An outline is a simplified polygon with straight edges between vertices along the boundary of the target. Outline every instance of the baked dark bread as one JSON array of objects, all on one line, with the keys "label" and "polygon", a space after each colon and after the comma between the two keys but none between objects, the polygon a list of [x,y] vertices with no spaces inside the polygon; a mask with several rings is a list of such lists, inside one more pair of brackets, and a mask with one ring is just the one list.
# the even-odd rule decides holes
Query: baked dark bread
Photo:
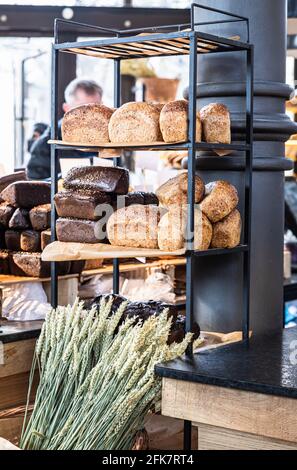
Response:
[{"label": "baked dark bread", "polygon": [[[161,205],[169,209],[171,206],[176,205],[180,206],[183,205],[187,205],[188,199],[187,200],[188,188],[188,172],[183,172],[170,179],[163,184],[156,190],[156,194],[159,201]],[[197,174],[195,177],[195,203],[199,203],[202,199],[204,195],[204,184],[201,178]]]},{"label": "baked dark bread", "polygon": [[45,204],[50,203],[50,183],[39,181],[20,181],[11,184],[4,189],[1,194],[1,197],[9,204],[15,207],[31,208],[37,205]]},{"label": "baked dark bread", "polygon": [[4,227],[9,227],[9,222],[15,210],[15,208],[6,202],[2,202],[1,204],[0,202],[0,225],[2,225]]},{"label": "baked dark bread", "polygon": [[56,222],[56,232],[58,241],[67,242],[90,243],[92,244],[97,243],[102,243],[106,242],[106,238],[105,221],[102,225],[99,221],[95,221],[79,219],[62,218],[58,218]]},{"label": "baked dark bread", "polygon": [[12,183],[16,182],[17,181],[23,181],[27,180],[26,172],[22,170],[20,171],[15,172],[11,174],[10,174],[0,177],[0,193],[8,186]]},{"label": "baked dark bread", "polygon": [[24,230],[30,228],[31,226],[29,217],[29,213],[27,209],[20,208],[16,208],[12,216],[9,221],[9,228],[14,229],[20,230]]},{"label": "baked dark bread", "polygon": [[101,104],[87,104],[78,106],[65,113],[63,118],[61,127],[62,135],[62,139],[67,142],[78,143],[93,145],[99,145],[109,141],[108,128],[108,123],[114,111],[115,110]]},{"label": "baked dark bread", "polygon": [[111,200],[111,195],[102,192],[94,193],[94,194],[90,191],[79,192],[75,192],[68,190],[66,191],[62,191],[57,193],[54,198],[55,206],[59,217],[65,217],[82,219],[93,220],[98,220],[100,217],[96,208],[101,204],[110,204]]},{"label": "baked dark bread", "polygon": [[45,230],[50,227],[51,223],[51,205],[49,204],[42,204],[44,205],[39,205],[31,209],[29,215],[33,230],[40,231]]},{"label": "baked dark bread", "polygon": [[203,213],[207,216],[209,220],[213,223],[217,222],[227,216],[237,205],[239,201],[237,190],[233,185],[226,181],[221,180],[217,181],[208,183],[205,187],[205,197],[200,204],[200,207]]},{"label": "baked dark bread", "polygon": [[218,103],[211,103],[200,110],[200,116],[202,124],[204,140],[209,143],[216,143],[231,144],[231,131],[230,114],[228,108],[224,104]]},{"label": "baked dark bread", "polygon": [[240,244],[241,230],[242,226],[240,212],[235,208],[230,214],[223,219],[213,224],[213,235],[211,243],[212,248],[233,248]]},{"label": "baked dark bread", "polygon": [[71,261],[71,264],[69,274],[82,274],[80,273],[84,270],[85,264],[85,260],[74,260],[76,261]]},{"label": "baked dark bread", "polygon": [[12,230],[6,230],[5,235],[5,241],[6,247],[8,250],[15,251],[20,251],[21,249],[20,243],[21,233],[20,231]]},{"label": "baked dark bread", "polygon": [[[42,278],[46,278],[50,276],[50,262],[46,262],[41,260],[41,253],[36,253],[18,252],[12,254],[10,258],[10,269],[12,274],[18,276],[25,276]],[[69,273],[70,267],[70,262],[66,261],[57,263],[57,270],[59,275],[65,275]]]},{"label": "baked dark bread", "polygon": [[152,205],[141,205],[137,204],[119,209],[110,216],[107,222],[107,235],[109,242],[113,245],[140,248],[144,248],[153,249],[158,248],[157,229],[163,211],[158,206]]},{"label": "baked dark bread", "polygon": [[1,275],[5,275],[10,273],[9,262],[9,255],[8,251],[4,250],[0,250],[0,273]]},{"label": "baked dark bread", "polygon": [[5,229],[4,227],[0,225],[0,249],[2,249],[6,247],[5,240]]},{"label": "baked dark bread", "polygon": [[[186,320],[184,315],[179,314],[176,319],[173,323],[171,328],[170,335],[168,339],[168,344],[170,344],[174,342],[178,343],[182,342],[185,336],[186,332]],[[200,329],[199,325],[195,322],[194,322],[192,327],[193,339],[194,340],[198,339],[200,335]]]},{"label": "baked dark bread", "polygon": [[45,230],[41,232],[40,237],[41,235],[41,250],[43,251],[47,245],[49,245],[51,242],[51,230],[49,229],[50,230]]},{"label": "baked dark bread", "polygon": [[[176,205],[161,218],[158,228],[158,245],[161,250],[168,251],[175,251],[186,247],[187,225],[187,210]],[[195,220],[194,249],[197,250],[206,250],[209,248],[211,241],[213,232],[211,223],[205,215],[196,206],[195,208],[194,214]]]},{"label": "baked dark bread", "polygon": [[21,232],[20,245],[22,251],[31,252],[37,252],[41,251],[41,239],[40,232],[33,230],[28,230]]},{"label": "baked dark bread", "polygon": [[162,140],[159,124],[160,111],[158,107],[145,102],[130,102],[124,104],[114,112],[110,119],[108,128],[110,141],[114,143],[152,143]]},{"label": "baked dark bread", "polygon": [[[188,140],[188,101],[184,100],[177,100],[166,103],[162,109],[160,115],[160,127],[162,135],[164,141],[169,143],[173,142],[186,141]],[[196,114],[196,142],[201,142],[201,125],[199,113],[198,111]]]},{"label": "baked dark bread", "polygon": [[154,193],[150,192],[138,191],[134,191],[136,192],[129,192],[128,194],[121,196],[116,197],[116,200],[113,201],[113,205],[115,209],[115,210],[120,208],[123,207],[128,207],[128,206],[137,204],[144,205],[158,205],[159,203],[157,196]]},{"label": "baked dark bread", "polygon": [[89,166],[87,167],[81,167],[73,168],[67,173],[63,184],[65,188],[76,191],[87,190],[99,192],[103,192],[121,194],[127,194],[129,186],[129,173],[126,169],[118,167]]}]

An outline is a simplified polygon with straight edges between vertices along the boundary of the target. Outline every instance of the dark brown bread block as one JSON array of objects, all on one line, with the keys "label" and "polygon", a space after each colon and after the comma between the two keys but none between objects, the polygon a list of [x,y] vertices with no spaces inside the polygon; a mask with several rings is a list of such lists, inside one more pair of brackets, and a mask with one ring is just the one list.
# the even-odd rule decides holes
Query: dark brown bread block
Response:
[{"label": "dark brown bread block", "polygon": [[11,205],[16,207],[31,208],[38,205],[50,203],[50,183],[43,182],[39,181],[20,181],[11,184],[4,189],[1,194],[2,198]]},{"label": "dark brown bread block", "polygon": [[103,230],[102,238],[100,240],[100,221],[96,221],[98,222],[88,220],[76,219],[58,218],[56,224],[56,232],[58,241],[67,242],[90,243],[94,243],[105,242],[106,240],[105,230]]},{"label": "dark brown bread block", "polygon": [[120,194],[127,194],[129,186],[129,173],[126,169],[118,167],[89,166],[87,167],[80,167],[71,169],[66,176],[63,184],[65,188],[77,191],[82,190],[88,190]]},{"label": "dark brown bread block", "polygon": [[131,205],[137,205],[135,204],[146,205],[158,205],[159,203],[157,196],[153,193],[150,192],[148,193],[141,191],[137,191],[133,192],[129,192],[128,194],[114,197],[113,204],[114,209],[116,210],[122,207],[127,207]]},{"label": "dark brown bread block", "polygon": [[20,241],[21,236],[21,232],[13,230],[7,230],[5,233],[5,239],[6,247],[8,250],[15,251],[19,251],[21,250]]},{"label": "dark brown bread block", "polygon": [[12,183],[16,182],[17,181],[23,181],[27,180],[26,172],[24,171],[20,171],[0,177],[0,193],[8,186]]},{"label": "dark brown bread block", "polygon": [[9,226],[9,222],[15,210],[15,208],[10,205],[6,202],[2,202],[1,204],[0,202],[0,225],[7,227]]},{"label": "dark brown bread block", "polygon": [[151,192],[143,192],[144,198],[144,204],[147,205],[159,205],[159,201],[157,195]]},{"label": "dark brown bread block", "polygon": [[51,230],[46,230],[41,232],[41,250],[43,251],[47,245],[49,245],[51,242]]},{"label": "dark brown bread block", "polygon": [[[50,262],[45,262],[41,260],[41,253],[35,253],[19,252],[12,254],[10,262],[10,269],[12,274],[19,276],[24,276],[45,278],[50,277]],[[58,262],[57,265],[59,275],[65,275],[69,273],[70,267],[70,262]]]},{"label": "dark brown bread block", "polygon": [[55,194],[54,200],[57,212],[59,217],[65,217],[82,219],[93,220],[97,220],[101,217],[96,214],[96,207],[102,204],[110,204],[111,200],[110,194],[102,193],[98,192],[93,194],[89,191],[79,192],[81,193],[70,191],[62,191]]},{"label": "dark brown bread block", "polygon": [[0,274],[8,274],[10,273],[9,264],[9,254],[8,252],[4,250],[0,250]]},{"label": "dark brown bread block", "polygon": [[30,228],[31,226],[30,224],[29,213],[27,209],[19,208],[17,208],[10,219],[9,224],[9,228],[14,229],[24,230]]},{"label": "dark brown bread block", "polygon": [[33,230],[40,231],[45,230],[50,227],[51,219],[51,205],[49,204],[44,204],[35,207],[31,209],[29,215]]},{"label": "dark brown bread block", "polygon": [[79,274],[84,270],[85,262],[84,260],[79,260],[75,261],[72,261],[71,264],[69,274]]},{"label": "dark brown bread block", "polygon": [[21,233],[20,244],[21,249],[22,251],[31,252],[39,252],[41,249],[41,241],[40,232],[32,230],[26,230]]},{"label": "dark brown bread block", "polygon": [[6,247],[5,240],[5,229],[4,227],[0,225],[0,249],[2,249]]}]

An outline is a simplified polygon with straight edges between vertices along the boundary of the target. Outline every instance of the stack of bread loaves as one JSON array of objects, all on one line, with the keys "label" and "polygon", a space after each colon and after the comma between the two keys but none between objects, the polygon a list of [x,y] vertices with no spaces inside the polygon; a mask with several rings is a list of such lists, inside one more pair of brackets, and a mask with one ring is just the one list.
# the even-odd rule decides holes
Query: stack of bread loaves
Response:
[{"label": "stack of bread loaves", "polygon": [[[62,139],[67,142],[99,146],[108,142],[125,145],[135,143],[148,144],[163,141],[169,143],[188,141],[188,100],[178,100],[164,104],[152,104],[144,102],[132,102],[126,103],[116,110],[103,105],[91,104],[79,106],[67,112],[62,120]],[[231,142],[230,115],[226,105],[219,103],[211,103],[203,108],[196,114],[196,141],[200,143],[202,139],[209,143],[229,144]]]},{"label": "stack of bread loaves", "polygon": [[[156,193],[162,207],[142,206],[125,207],[114,212],[107,222],[107,234],[111,244],[131,247],[158,248],[163,251],[176,251],[184,248],[187,240],[187,218],[188,214],[187,203],[187,173],[184,172],[169,180],[159,188]],[[200,177],[195,176],[195,217],[194,250],[206,250],[210,248],[232,248],[240,244],[241,226],[241,219],[240,214],[236,207],[238,203],[238,196],[236,188],[227,181],[218,181],[205,185]]]},{"label": "stack of bread loaves", "polygon": [[56,194],[54,199],[58,217],[56,224],[56,232],[58,240],[64,242],[97,243],[99,242],[104,243],[108,242],[106,235],[106,222],[116,207],[120,206],[133,212],[133,207],[139,207],[142,209],[146,207],[151,207],[156,208],[158,204],[158,199],[153,193],[135,192],[128,192],[129,188],[129,173],[126,169],[117,167],[90,166],[86,167],[73,168],[69,171],[64,180],[64,185],[65,191],[61,191]]},{"label": "stack of bread loaves", "polygon": [[[50,264],[41,261],[41,252],[47,241],[47,230],[50,226],[50,184],[45,182],[35,182],[25,180],[26,176],[24,172],[20,178],[19,173],[15,173],[7,176],[0,178],[1,199],[0,208],[0,274],[11,274],[19,276],[48,277],[50,273]],[[61,273],[66,273],[69,269],[69,263],[60,265]]]}]

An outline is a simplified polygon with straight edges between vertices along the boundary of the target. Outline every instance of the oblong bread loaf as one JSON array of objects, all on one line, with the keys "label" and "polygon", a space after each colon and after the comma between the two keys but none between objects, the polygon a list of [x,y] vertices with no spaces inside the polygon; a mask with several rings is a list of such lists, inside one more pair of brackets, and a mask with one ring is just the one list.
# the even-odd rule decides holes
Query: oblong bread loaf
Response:
[{"label": "oblong bread loaf", "polygon": [[213,226],[213,235],[211,243],[212,248],[233,248],[239,245],[240,241],[242,224],[240,214],[238,210],[234,209],[230,214],[223,219],[217,222]]},{"label": "oblong bread loaf", "polygon": [[[160,127],[162,135],[164,141],[169,143],[171,142],[188,141],[188,101],[184,100],[176,100],[165,104],[161,111],[160,116]],[[196,112],[196,142],[201,142],[202,130],[199,112]]]},{"label": "oblong bread loaf", "polygon": [[85,144],[90,145],[99,145],[103,143],[109,142],[108,127],[108,123],[114,111],[115,110],[101,104],[88,104],[84,105],[78,106],[65,113],[63,118],[61,127],[62,135],[62,140],[68,142]]},{"label": "oblong bread loaf", "polygon": [[211,103],[200,110],[200,116],[202,125],[203,133],[203,137],[206,142],[211,143],[231,144],[231,129],[230,114],[228,108],[224,104],[218,103]]},{"label": "oblong bread loaf", "polygon": [[[182,172],[175,177],[171,178],[163,184],[157,189],[156,194],[159,200],[160,204],[169,209],[173,205],[187,205],[188,173],[186,172]],[[195,203],[199,203],[202,199],[204,195],[204,184],[201,178],[196,175],[195,178]]]},{"label": "oblong bread loaf", "polygon": [[207,216],[209,220],[213,223],[217,222],[225,217],[231,213],[233,209],[237,206],[239,200],[237,190],[233,185],[226,181],[220,180],[214,182],[208,183],[205,187],[205,197],[200,204],[200,207],[203,213]]},{"label": "oblong bread loaf", "polygon": [[158,106],[143,102],[130,102],[123,105],[115,111],[110,120],[108,128],[110,141],[114,143],[152,143],[162,140],[159,125],[160,110]]}]

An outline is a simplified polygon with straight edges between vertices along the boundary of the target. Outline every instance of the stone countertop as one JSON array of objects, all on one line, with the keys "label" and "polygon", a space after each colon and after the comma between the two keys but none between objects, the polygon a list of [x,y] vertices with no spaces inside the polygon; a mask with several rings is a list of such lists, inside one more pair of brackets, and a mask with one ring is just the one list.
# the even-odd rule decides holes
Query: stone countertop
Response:
[{"label": "stone countertop", "polygon": [[44,322],[40,320],[20,322],[14,321],[9,321],[1,319],[0,322],[0,342],[5,343],[29,339],[36,338],[38,337],[43,323]]},{"label": "stone countertop", "polygon": [[239,342],[195,354],[192,359],[186,357],[156,366],[157,375],[174,379],[220,386],[254,392],[288,397],[297,399],[297,327],[285,329],[278,334],[253,338],[248,342]]}]

